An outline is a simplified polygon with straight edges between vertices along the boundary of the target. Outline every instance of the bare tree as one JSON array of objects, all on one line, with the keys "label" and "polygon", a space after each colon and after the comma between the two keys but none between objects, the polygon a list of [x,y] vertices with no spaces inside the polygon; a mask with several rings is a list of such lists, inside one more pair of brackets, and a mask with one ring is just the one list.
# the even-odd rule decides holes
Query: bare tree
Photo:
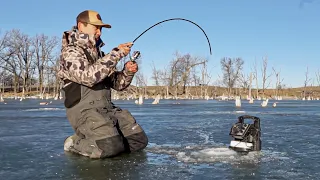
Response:
[{"label": "bare tree", "polygon": [[53,75],[51,76],[55,78],[53,80],[53,84],[54,92],[53,93],[56,99],[58,99],[60,96],[61,83],[62,83],[60,78],[58,76],[59,66],[60,56],[58,55],[56,55],[55,58],[50,60],[51,63],[50,64],[48,67],[48,75]]},{"label": "bare tree", "polygon": [[165,95],[166,93],[165,97],[168,98],[169,94],[169,80],[170,82],[169,77],[169,71],[167,69],[167,68],[163,70],[156,70],[159,71],[159,77],[161,84],[163,84],[164,85],[166,89],[165,88],[165,92],[166,90]]},{"label": "bare tree", "polygon": [[17,64],[20,71],[21,76],[22,80],[22,96],[24,96],[26,91],[27,92],[28,92],[28,88],[30,77],[30,72],[31,64],[33,57],[33,52],[34,54],[33,48],[31,42],[31,38],[27,35],[23,33],[19,30],[15,30],[11,31],[9,42],[11,47],[14,52],[14,58],[15,64]]},{"label": "bare tree", "polygon": [[240,88],[244,89],[245,90],[244,94],[245,92],[246,94],[249,89],[251,85],[251,81],[249,81],[253,78],[251,78],[252,74],[251,72],[250,75],[246,75],[245,73],[241,73],[239,77],[238,81]]},{"label": "bare tree", "polygon": [[190,73],[192,69],[199,65],[204,64],[209,60],[197,57],[194,57],[189,54],[184,54],[186,55],[178,56],[177,61],[178,61],[176,71],[177,69],[177,79],[178,79],[175,85],[176,89],[177,89],[179,85],[183,85],[183,89],[182,94],[186,94],[186,86],[190,81],[191,80]]},{"label": "bare tree", "polygon": [[204,81],[200,79],[202,78],[198,75],[198,73],[195,68],[193,70],[192,68],[191,74],[191,78],[192,84],[195,86],[197,86],[202,83],[200,82],[202,82]]},{"label": "bare tree", "polygon": [[0,86],[1,84],[0,89],[0,96],[1,96],[3,92],[4,94],[5,81],[7,74],[5,69],[1,68],[0,69]]},{"label": "bare tree", "polygon": [[[2,67],[0,64],[0,80],[1,80],[0,82],[2,85],[2,90],[0,87],[0,94],[1,96],[4,91],[5,81],[6,70],[5,69],[7,68],[3,68],[3,66],[6,67],[6,65],[7,65],[3,59],[6,59],[6,55],[5,52],[6,54],[7,38],[7,33],[4,33],[6,34],[2,37],[0,37],[0,63],[1,65],[2,63]],[[4,66],[3,64],[4,62],[5,64]]]},{"label": "bare tree", "polygon": [[251,71],[250,75],[249,79],[250,77],[249,82],[249,99],[252,99],[252,82],[253,78],[253,74]]},{"label": "bare tree", "polygon": [[[29,35],[23,33],[19,30],[13,29],[0,36],[0,68],[3,72],[5,71],[7,73],[1,73],[2,83],[3,87],[5,84],[13,86],[14,92],[16,97],[20,89],[20,85],[22,85],[22,89],[23,97],[25,92],[31,91],[31,85],[34,85],[39,79],[39,89],[41,94],[43,94],[44,88],[43,84],[44,84],[45,79],[47,79],[47,83],[53,83],[55,75],[56,74],[54,70],[55,63],[53,63],[55,57],[53,53],[57,46],[58,42],[56,37],[49,37],[42,34],[34,37],[30,37]],[[33,77],[38,74],[38,79]],[[10,82],[6,79],[11,78]],[[46,72],[46,78],[45,77]],[[48,88],[49,91],[49,85]]]},{"label": "bare tree", "polygon": [[318,71],[316,73],[316,78],[318,86],[320,86],[320,70],[318,68]]},{"label": "bare tree", "polygon": [[254,68],[254,72],[253,76],[255,77],[253,77],[256,81],[256,98],[260,97],[259,96],[259,86],[258,81],[259,83],[258,79],[259,75],[258,77],[257,63],[256,59],[255,58]]},{"label": "bare tree", "polygon": [[136,83],[137,91],[139,95],[142,95],[143,93],[144,97],[147,93],[147,79],[143,73],[141,72],[143,71],[138,71],[135,75]]},{"label": "bare tree", "polygon": [[[175,84],[177,83],[178,79],[178,68],[179,58],[174,58],[170,63],[170,71],[171,72],[167,73],[171,75],[168,77],[169,82],[169,86],[171,87]],[[177,52],[176,51],[176,57],[180,55]]]},{"label": "bare tree", "polygon": [[232,88],[234,87],[241,73],[241,71],[243,67],[244,61],[240,58],[230,58],[224,57],[226,58],[222,58],[220,62],[223,73],[223,81],[224,85],[226,85],[228,89],[228,97],[230,97]]},{"label": "bare tree", "polygon": [[280,79],[280,76],[281,70],[277,71],[276,70],[274,67],[272,68],[276,77],[276,84],[275,93],[275,97],[278,98],[279,94],[279,90],[281,87],[281,86],[283,79]]},{"label": "bare tree", "polygon": [[160,89],[157,88],[160,86],[160,80],[161,82],[160,77],[161,79],[160,75],[161,77],[161,71],[157,69],[153,61],[152,70],[152,77],[151,77],[154,81],[154,85],[157,86],[156,90],[156,94],[158,94],[160,90]]},{"label": "bare tree", "polygon": [[[197,66],[201,64],[204,64],[208,60],[197,57],[194,57],[189,54],[181,55],[177,52],[173,55],[175,56],[171,61],[169,67],[160,73],[162,81],[164,81],[164,84],[168,86],[167,91],[167,95],[170,93],[177,97],[179,93],[179,86],[182,86],[182,94],[186,94],[186,87],[188,83],[189,85],[192,81],[191,71]],[[173,90],[174,92],[170,91]]]},{"label": "bare tree", "polygon": [[307,88],[308,85],[311,80],[311,78],[309,78],[309,73],[308,66],[305,74],[304,89],[303,94],[303,98],[306,98]]},{"label": "bare tree", "polygon": [[[186,86],[190,80],[190,73],[192,69],[196,66],[201,64],[205,64],[207,61],[208,60],[204,60],[197,57],[192,57],[191,55],[187,54],[183,56],[179,59],[179,64],[182,71],[179,72],[180,76],[181,76],[180,81],[178,81],[176,85],[178,86],[181,82],[183,86],[183,94],[187,93],[186,92]],[[203,76],[205,75],[204,73]],[[203,79],[204,81],[204,78]]]},{"label": "bare tree", "polygon": [[209,84],[211,81],[211,75],[208,71],[207,61],[205,61],[201,67],[201,73],[202,77],[201,84],[200,89],[201,87],[201,96],[205,97],[208,96],[208,90]]},{"label": "bare tree", "polygon": [[154,81],[154,83],[156,86],[160,86],[160,73],[162,73],[158,70],[157,70],[155,65],[153,61],[152,72],[152,77],[151,77]]},{"label": "bare tree", "polygon": [[41,35],[36,35],[36,36],[33,41],[33,43],[35,50],[35,62],[38,73],[39,89],[41,97],[43,96],[44,88],[43,89],[44,77],[44,72],[49,60],[54,58],[53,51],[55,47],[56,49],[57,43],[58,45],[57,37],[49,37],[43,34],[39,34]]},{"label": "bare tree", "polygon": [[262,72],[262,86],[263,98],[265,95],[265,89],[269,87],[271,83],[271,81],[267,82],[267,80],[273,75],[271,74],[267,75],[268,60],[266,56],[264,59],[263,57],[263,65],[261,70]]},{"label": "bare tree", "polygon": [[[134,77],[133,84],[135,81],[136,86],[136,90],[135,90],[139,95],[146,94],[147,88],[147,78],[146,80],[144,73],[143,75],[142,67],[143,69],[142,62],[143,58],[141,55],[140,58],[139,58],[134,62],[138,64],[138,71],[135,75]],[[129,58],[126,59],[129,60]]]},{"label": "bare tree", "polygon": [[2,54],[0,54],[3,59],[6,55],[5,53],[8,46],[8,44],[9,32],[7,32],[1,37],[0,38],[0,53]]},{"label": "bare tree", "polygon": [[13,85],[13,75],[10,71],[9,73],[6,69],[1,68],[1,78],[2,88],[2,92],[5,92],[5,86],[9,86],[12,87]]},{"label": "bare tree", "polygon": [[18,61],[17,60],[15,55],[17,52],[17,50],[13,44],[11,44],[10,39],[15,33],[15,32],[19,30],[14,30],[7,32],[3,38],[2,37],[1,43],[0,62],[0,67],[1,67],[11,73],[12,73],[13,77],[12,77],[14,89],[14,93],[16,97],[17,95],[18,87],[20,75],[21,73]]}]

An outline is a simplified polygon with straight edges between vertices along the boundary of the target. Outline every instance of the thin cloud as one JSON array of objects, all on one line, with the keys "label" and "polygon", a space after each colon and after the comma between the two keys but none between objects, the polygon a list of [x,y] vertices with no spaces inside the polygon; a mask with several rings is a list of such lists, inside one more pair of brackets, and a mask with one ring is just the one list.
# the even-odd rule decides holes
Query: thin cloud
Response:
[{"label": "thin cloud", "polygon": [[314,2],[317,0],[301,0],[300,3],[299,7],[302,8],[303,8],[305,4],[309,4]]}]

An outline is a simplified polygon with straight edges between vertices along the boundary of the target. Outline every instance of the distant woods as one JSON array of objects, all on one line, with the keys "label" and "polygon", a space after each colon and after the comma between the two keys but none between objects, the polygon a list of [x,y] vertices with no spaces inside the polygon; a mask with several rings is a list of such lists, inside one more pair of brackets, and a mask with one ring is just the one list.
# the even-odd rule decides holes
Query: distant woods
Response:
[{"label": "distant woods", "polygon": [[[155,93],[160,94],[166,96],[170,96],[177,97],[183,95],[187,97],[194,95],[200,96],[204,96],[208,95],[206,91],[207,87],[210,82],[210,75],[208,74],[207,67],[208,60],[204,58],[196,57],[189,54],[182,55],[176,52],[173,58],[164,69],[159,69],[153,62],[152,69],[152,75],[151,77],[154,83],[157,88]],[[189,86],[201,86],[200,91],[197,91],[191,94],[189,90]]]},{"label": "distant woods", "polygon": [[[190,55],[191,54],[183,54],[175,53],[174,57],[167,65],[164,69],[158,69],[154,62],[152,68],[152,77],[154,84],[153,93],[160,94],[164,96],[174,96],[172,97],[184,96],[184,98],[206,98],[220,96],[222,95],[228,97],[240,96],[250,98],[271,98],[280,99],[280,96],[294,96],[298,98],[302,98],[320,96],[320,89],[315,90],[311,87],[320,87],[320,70],[316,71],[315,78],[310,78],[310,73],[307,66],[305,74],[306,79],[301,90],[293,90],[293,92],[289,92],[291,88],[284,84],[284,78],[282,77],[281,70],[268,65],[268,57],[266,56],[261,58],[261,67],[258,66],[257,60],[255,60],[251,70],[244,70],[244,65],[245,61],[240,57],[230,58],[232,57],[224,57],[220,59],[220,63],[221,73],[217,79],[212,79],[212,67],[208,67],[208,59]],[[138,84],[138,86],[145,87],[146,82]]]},{"label": "distant woods", "polygon": [[[137,72],[131,87],[124,91],[119,93],[136,97],[139,95],[158,95],[175,98],[179,97],[188,98],[196,97],[205,98],[214,97],[224,95],[228,97],[246,95],[254,97],[278,96],[285,95],[283,91],[289,88],[285,85],[280,69],[268,66],[268,57],[263,57],[258,61],[256,59],[250,70],[244,70],[245,61],[240,57],[222,57],[220,60],[221,73],[212,72],[213,67],[209,67],[209,60],[205,58],[188,54],[174,53],[172,59],[164,60],[167,64],[160,66],[151,60],[144,61],[142,51],[142,58],[138,62],[140,71]],[[32,36],[26,34],[16,29],[5,32],[0,32],[0,94],[4,92],[9,92],[17,96],[17,93],[22,96],[33,94],[42,97],[46,94],[57,97],[60,93],[61,83],[56,74],[59,67],[60,38],[39,34]],[[314,92],[308,88],[314,86],[320,86],[320,69],[313,76],[310,72],[307,66],[305,72],[305,78],[302,89],[297,95],[305,98]],[[119,62],[118,69],[122,69],[125,62],[129,59],[127,58]],[[146,68],[150,68],[152,73],[148,76],[144,73]],[[219,78],[212,79],[213,73]],[[256,64],[259,62],[262,64],[260,67]]]},{"label": "distant woods", "polygon": [[56,76],[56,73],[58,66],[59,55],[57,50],[59,43],[58,37],[50,37],[43,34],[39,34],[32,37],[14,28],[13,30],[5,32],[1,32],[0,39],[0,83],[4,92],[6,87],[11,87],[14,94],[22,91],[22,96],[32,91],[37,91],[41,96],[53,88],[53,94],[58,94],[59,90],[59,81]]}]

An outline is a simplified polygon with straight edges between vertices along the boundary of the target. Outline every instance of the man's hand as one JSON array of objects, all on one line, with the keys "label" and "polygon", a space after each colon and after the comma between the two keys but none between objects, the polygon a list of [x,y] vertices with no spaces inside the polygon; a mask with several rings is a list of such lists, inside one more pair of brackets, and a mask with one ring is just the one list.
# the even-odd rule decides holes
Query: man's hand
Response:
[{"label": "man's hand", "polygon": [[126,72],[127,71],[130,73],[136,73],[138,70],[138,64],[136,62],[128,61],[125,65]]},{"label": "man's hand", "polygon": [[124,54],[124,56],[127,56],[130,52],[131,48],[133,45],[133,43],[132,42],[128,42],[128,43],[121,44],[118,46],[118,50],[119,48]]}]

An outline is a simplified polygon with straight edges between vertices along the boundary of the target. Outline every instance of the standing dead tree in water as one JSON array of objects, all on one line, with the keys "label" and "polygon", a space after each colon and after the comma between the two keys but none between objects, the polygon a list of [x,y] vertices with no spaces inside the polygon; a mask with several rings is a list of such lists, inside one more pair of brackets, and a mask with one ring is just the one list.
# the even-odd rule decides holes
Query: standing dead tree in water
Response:
[{"label": "standing dead tree in water", "polygon": [[135,74],[136,84],[137,89],[138,87],[137,92],[140,96],[141,95],[145,96],[147,93],[147,77],[145,77],[145,75],[140,71],[139,71]]},{"label": "standing dead tree in water", "polygon": [[160,86],[160,73],[162,73],[158,70],[156,68],[154,64],[154,63],[153,61],[152,72],[152,78],[154,81],[154,85],[156,86]]},{"label": "standing dead tree in water", "polygon": [[320,86],[320,70],[318,68],[318,71],[316,73],[316,78],[318,86]]},{"label": "standing dead tree in water", "polygon": [[[152,70],[152,77],[150,77],[154,80],[154,84],[157,88],[158,87],[160,86],[161,76],[161,71],[157,69],[153,61]],[[159,94],[161,90],[160,89],[156,89],[156,94]]]},{"label": "standing dead tree in water", "polygon": [[[190,76],[190,85],[196,87],[200,85],[200,93],[199,95],[197,89],[195,93],[194,95],[197,96],[200,96],[198,95],[202,96],[202,84],[204,83],[203,79],[199,75],[196,69],[197,68],[193,68],[190,73],[191,73]],[[187,91],[186,94],[189,98],[189,94],[190,95],[192,94]]]},{"label": "standing dead tree in water", "polygon": [[[191,56],[190,54],[180,55],[180,54],[176,52],[175,55],[174,59],[170,62],[169,68],[166,68],[161,74],[162,78],[161,79],[165,82],[163,83],[169,86],[167,95],[170,93],[176,97],[176,99],[179,94],[186,94],[186,88],[187,84],[191,82],[191,76],[190,76],[192,69],[201,64],[203,64],[208,61],[207,60],[202,58],[196,57]],[[182,92],[180,92],[179,87],[182,87]]]},{"label": "standing dead tree in water", "polygon": [[276,85],[275,92],[275,96],[278,100],[279,93],[279,89],[281,88],[281,86],[283,79],[280,79],[280,76],[281,70],[277,71],[276,70],[273,66],[273,70],[276,77]]},{"label": "standing dead tree in water", "polygon": [[172,86],[170,86],[171,78],[171,72],[169,68],[167,68],[163,70],[156,70],[159,71],[160,82],[166,87],[165,92],[165,98],[169,98],[169,94],[171,93],[172,94],[169,88]]},{"label": "standing dead tree in water", "polygon": [[271,81],[267,82],[268,80],[272,75],[272,74],[267,75],[268,60],[266,56],[264,59],[263,57],[263,65],[261,70],[262,72],[262,89],[263,97],[265,97],[265,89],[269,87],[271,83]]},{"label": "standing dead tree in water", "polygon": [[166,88],[165,98],[169,98],[169,94],[173,95],[174,94],[172,90],[173,85],[177,82],[177,76],[178,78],[177,71],[177,67],[178,61],[175,61],[174,58],[171,62],[170,60],[170,64],[162,70],[157,70],[157,73],[161,76],[159,76],[162,83]]},{"label": "standing dead tree in water", "polygon": [[220,62],[222,70],[223,76],[223,83],[228,89],[228,97],[230,97],[232,88],[234,87],[241,73],[243,67],[244,61],[240,58],[230,58],[224,57],[226,58],[222,58]]},{"label": "standing dead tree in water", "polygon": [[191,74],[191,78],[190,76],[192,84],[195,86],[197,86],[202,83],[202,79],[201,78],[198,74],[198,73],[195,68],[193,70],[192,68]]},{"label": "standing dead tree in water", "polygon": [[175,84],[174,85],[175,89],[176,87],[176,97],[178,94],[178,87],[181,86],[182,86],[182,94],[186,94],[186,86],[189,82],[191,78],[190,77],[190,73],[193,68],[199,65],[204,64],[208,61],[206,60],[198,57],[194,57],[189,54],[186,54],[181,56],[177,54],[176,63],[177,61],[176,65],[177,65],[175,69],[176,71],[176,77],[177,79]]},{"label": "standing dead tree in water", "polygon": [[38,73],[39,79],[38,77],[39,84],[38,89],[39,87],[40,96],[43,97],[43,94],[45,90],[43,87],[44,87],[44,72],[48,63],[49,60],[53,58],[54,58],[53,53],[54,49],[56,48],[58,44],[57,37],[49,37],[43,34],[39,35],[36,35],[36,36],[33,41],[33,45],[35,49],[35,62]]},{"label": "standing dead tree in water", "polygon": [[256,98],[260,97],[259,96],[259,86],[258,81],[259,83],[258,79],[259,75],[258,77],[257,63],[256,59],[255,58],[254,67],[254,72],[253,76],[255,77],[253,77],[256,81]]},{"label": "standing dead tree in water", "polygon": [[303,98],[306,98],[307,88],[308,85],[311,80],[311,78],[309,78],[309,70],[307,65],[307,69],[305,73],[304,89],[303,94]]},{"label": "standing dead tree in water", "polygon": [[180,72],[179,71],[180,77],[181,75],[180,81],[178,81],[176,85],[178,86],[181,83],[183,87],[183,94],[186,94],[186,86],[190,80],[190,73],[193,68],[198,65],[204,64],[208,61],[207,60],[203,60],[197,57],[192,57],[191,55],[187,54],[179,58]]},{"label": "standing dead tree in water", "polygon": [[[133,82],[134,81],[135,81],[136,87],[135,93],[139,94],[138,95],[138,96],[142,95],[142,96],[146,95],[147,89],[147,79],[143,73],[142,68],[143,68],[142,65],[142,60],[143,60],[141,56],[140,58],[136,60],[136,62],[138,65],[139,69],[137,73],[135,74]],[[136,96],[136,94],[133,95]]]},{"label": "standing dead tree in water", "polygon": [[202,77],[201,80],[200,91],[201,97],[205,98],[209,96],[208,90],[210,81],[211,81],[211,76],[209,72],[208,74],[208,70],[207,61],[205,61],[201,67],[201,73]]},{"label": "standing dead tree in water", "polygon": [[238,81],[240,88],[244,90],[244,93],[248,93],[246,92],[249,91],[250,86],[251,88],[251,84],[250,77],[252,76],[252,72],[250,75],[246,75],[245,73],[241,73],[239,77]]},{"label": "standing dead tree in water", "polygon": [[[177,84],[179,76],[179,72],[178,69],[179,71],[179,66],[178,64],[180,59],[178,58],[174,58],[170,63],[170,68],[168,68],[169,72],[167,73],[163,73],[168,75],[168,77],[167,78],[169,82],[168,83],[170,87],[173,87],[175,83],[176,84]],[[177,57],[180,55],[176,52],[175,56]]]}]

